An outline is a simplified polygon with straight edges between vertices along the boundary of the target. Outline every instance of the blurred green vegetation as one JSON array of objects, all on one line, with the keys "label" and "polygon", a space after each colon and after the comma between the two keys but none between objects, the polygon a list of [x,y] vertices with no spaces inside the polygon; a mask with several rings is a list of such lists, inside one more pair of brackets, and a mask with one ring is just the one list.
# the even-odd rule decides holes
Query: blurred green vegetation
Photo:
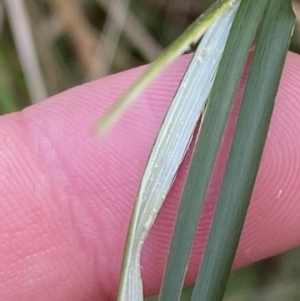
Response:
[{"label": "blurred green vegetation", "polygon": [[[296,248],[285,253],[266,259],[243,268],[232,272],[229,281],[223,301],[296,301],[300,300],[300,288],[299,284],[300,278],[300,248]],[[183,291],[180,301],[189,301],[192,293],[192,287],[185,287]],[[148,301],[157,301],[157,295],[146,299]]]},{"label": "blurred green vegetation", "polygon": [[[33,38],[33,46],[40,66],[42,81],[48,96],[58,93],[71,87],[106,75],[124,70],[153,61],[168,44],[173,40],[204,10],[214,1],[210,0],[188,0],[184,1],[174,0],[132,0],[126,9],[125,1],[101,0],[31,0],[23,1],[23,7],[10,7],[16,0],[5,0],[0,3],[0,115],[22,109],[33,102],[28,86],[30,74],[25,72],[19,54],[26,55],[20,36],[27,22],[22,23],[22,16],[26,16],[31,34]],[[257,263],[232,273],[224,301],[254,301],[300,300],[300,288],[297,284],[300,280],[300,249],[298,248],[283,254]],[[182,300],[187,300],[191,290],[187,288],[184,292]],[[128,18],[123,23],[119,15],[124,16],[124,10]],[[108,56],[112,56],[111,61],[107,64]],[[25,34],[23,42],[28,40]],[[147,300],[155,300],[154,297]]]}]

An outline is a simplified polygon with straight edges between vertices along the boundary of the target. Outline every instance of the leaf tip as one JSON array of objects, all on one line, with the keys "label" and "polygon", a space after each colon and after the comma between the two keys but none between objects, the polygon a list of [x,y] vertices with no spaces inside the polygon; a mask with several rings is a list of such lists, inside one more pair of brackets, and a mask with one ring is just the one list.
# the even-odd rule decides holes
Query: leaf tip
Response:
[{"label": "leaf tip", "polygon": [[113,126],[116,121],[117,120],[112,120],[109,115],[105,115],[105,116],[99,119],[96,123],[94,127],[94,129],[98,135],[102,135],[102,136],[108,133],[108,132]]}]

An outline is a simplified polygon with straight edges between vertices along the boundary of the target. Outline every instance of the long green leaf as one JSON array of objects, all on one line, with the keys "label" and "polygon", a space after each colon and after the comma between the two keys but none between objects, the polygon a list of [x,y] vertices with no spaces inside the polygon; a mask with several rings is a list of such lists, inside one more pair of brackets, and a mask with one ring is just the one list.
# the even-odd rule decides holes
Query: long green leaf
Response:
[{"label": "long green leaf", "polygon": [[179,299],[190,251],[197,225],[203,200],[206,192],[216,156],[237,86],[244,67],[247,56],[266,6],[269,0],[251,1],[243,0],[240,6],[235,19],[222,57],[208,104],[201,130],[194,153],[177,218],[162,287],[159,300],[164,301],[174,301]]},{"label": "long green leaf", "polygon": [[177,91],[166,115],[150,154],[139,189],[130,223],[124,256],[122,272],[119,293],[119,300],[143,300],[142,282],[140,272],[140,259],[141,249],[143,244],[167,194],[173,182],[178,169],[183,159],[189,144],[198,120],[205,105],[208,95],[211,89],[217,68],[224,49],[231,26],[240,1],[238,0],[218,19],[213,24],[206,33],[198,47],[182,81],[183,83]]},{"label": "long green leaf", "polygon": [[[266,138],[282,71],[283,66],[290,42],[295,18],[291,8],[291,0],[271,0],[268,6],[259,36],[248,80],[246,86],[229,157],[209,238],[200,272],[198,276],[191,300],[217,301],[222,300],[228,278],[240,236],[256,177]],[[251,2],[262,2],[260,0]]]}]

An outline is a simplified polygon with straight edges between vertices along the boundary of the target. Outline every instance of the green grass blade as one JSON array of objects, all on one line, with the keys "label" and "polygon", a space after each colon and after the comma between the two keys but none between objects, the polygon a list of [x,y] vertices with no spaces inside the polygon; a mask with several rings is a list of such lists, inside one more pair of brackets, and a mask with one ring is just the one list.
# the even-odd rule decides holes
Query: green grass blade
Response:
[{"label": "green grass blade", "polygon": [[200,135],[197,142],[178,214],[175,227],[169,255],[159,300],[164,301],[173,301],[178,300],[183,283],[187,263],[191,247],[198,222],[201,208],[222,136],[235,93],[237,87],[253,40],[267,4],[268,0],[253,1],[243,0],[240,6],[233,24],[218,70],[205,114]]},{"label": "green grass blade", "polygon": [[185,31],[156,61],[152,64],[151,64],[147,70],[112,107],[99,121],[96,126],[97,131],[104,133],[119,119],[124,112],[149,83],[160,74],[162,70],[172,62],[193,43],[197,42],[199,39],[214,21],[237,0],[218,0]]},{"label": "green grass blade", "polygon": [[191,300],[217,301],[222,300],[243,225],[256,177],[269,126],[275,99],[283,66],[288,49],[295,19],[291,7],[291,0],[273,0],[269,3],[259,36],[248,80],[246,86],[240,112],[226,169],[212,226],[201,269],[196,282]]},{"label": "green grass blade", "polygon": [[213,24],[207,31],[198,47],[182,81],[183,83],[178,89],[166,115],[150,154],[139,189],[130,223],[126,244],[118,299],[121,301],[143,300],[143,295],[140,271],[140,261],[141,249],[143,244],[167,194],[173,182],[179,167],[184,157],[194,131],[195,127],[204,108],[208,96],[211,89],[217,68],[224,49],[231,26],[240,1],[238,1],[218,19]]}]

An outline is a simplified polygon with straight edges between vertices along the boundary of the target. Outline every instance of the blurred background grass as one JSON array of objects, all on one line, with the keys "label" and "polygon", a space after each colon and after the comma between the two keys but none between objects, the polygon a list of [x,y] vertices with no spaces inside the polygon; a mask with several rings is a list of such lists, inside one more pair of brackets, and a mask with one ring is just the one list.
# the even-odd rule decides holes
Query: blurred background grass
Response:
[{"label": "blurred background grass", "polygon": [[175,39],[194,18],[208,6],[211,0],[194,1],[163,0],[32,0],[2,0],[0,4],[0,103],[0,113],[7,113],[41,100],[46,97],[87,81],[153,61],[170,42]]},{"label": "blurred background grass", "polygon": [[[0,114],[16,111],[52,95],[72,87],[97,78],[151,62],[204,10],[211,4],[214,0],[130,0],[62,0],[2,0],[0,4]],[[260,262],[232,273],[224,301],[300,300],[300,249],[298,248],[286,253]],[[191,290],[187,287],[181,300],[187,300]],[[148,300],[155,300],[154,296]]]}]

